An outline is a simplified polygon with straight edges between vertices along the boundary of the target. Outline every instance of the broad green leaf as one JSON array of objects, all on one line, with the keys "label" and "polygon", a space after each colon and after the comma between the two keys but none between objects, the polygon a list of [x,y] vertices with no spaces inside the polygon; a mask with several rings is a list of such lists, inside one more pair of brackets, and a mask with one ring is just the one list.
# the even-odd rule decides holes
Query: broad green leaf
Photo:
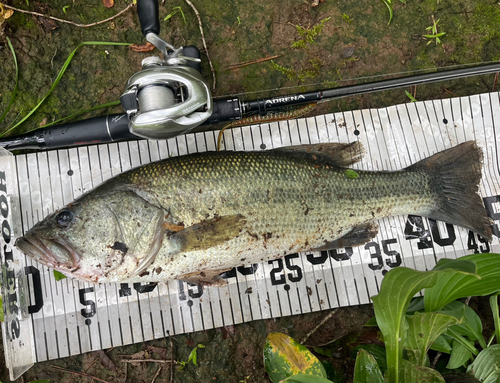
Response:
[{"label": "broad green leaf", "polygon": [[373,317],[367,322],[366,322],[364,326],[369,327],[375,327],[377,326],[377,322],[375,317]]},{"label": "broad green leaf", "polygon": [[486,348],[486,343],[482,334],[483,329],[481,320],[474,310],[470,307],[464,303],[459,301],[453,301],[445,306],[440,312],[444,314],[453,315],[458,318],[455,313],[458,311],[465,310],[465,319],[464,323],[450,327],[455,333],[466,336],[472,340],[478,340],[482,348]]},{"label": "broad green leaf", "polygon": [[48,379],[42,379],[44,380],[39,380],[31,381],[28,383],[48,383],[51,381]]},{"label": "broad green leaf", "polygon": [[475,355],[479,355],[479,351],[475,348],[473,344],[472,344],[463,336],[458,333],[457,333],[452,327],[447,330],[446,335],[448,335],[455,340],[461,344],[465,347]]},{"label": "broad green leaf", "polygon": [[272,333],[267,336],[266,343],[264,347],[264,362],[266,370],[269,375],[272,382],[277,383],[293,375],[303,374],[313,375],[326,378],[326,372],[320,361],[304,346],[295,341],[294,339],[284,334],[278,333]]},{"label": "broad green leaf", "polygon": [[407,383],[445,383],[444,378],[435,370],[426,367],[416,366],[406,360],[402,360],[401,367],[401,378],[398,382]]},{"label": "broad green leaf", "polygon": [[433,269],[433,271],[450,269],[457,270],[473,275],[477,274],[477,267],[475,262],[470,260],[465,259],[465,257],[462,257],[458,259],[450,259],[444,258],[438,261],[437,265]]},{"label": "broad green leaf", "polygon": [[370,355],[374,357],[383,374],[387,369],[386,352],[385,347],[380,346],[376,344],[363,344],[353,348],[350,353],[352,358],[356,360],[359,350],[363,349],[369,353]]},{"label": "broad green leaf", "polygon": [[56,270],[53,270],[53,274],[56,281],[59,281],[66,278],[66,276],[62,273]]},{"label": "broad green leaf", "polygon": [[417,366],[424,366],[428,350],[434,341],[449,327],[460,323],[464,320],[465,314],[465,310],[462,310],[462,317],[460,320],[451,315],[447,315],[435,312],[431,313],[425,313],[417,312],[412,316],[407,316],[408,326],[408,330],[406,339],[405,348],[412,352],[408,354],[412,356],[411,362]]},{"label": "broad green leaf", "polygon": [[[423,289],[432,287],[437,281],[439,275],[444,274],[470,273],[471,267],[470,262],[456,261],[447,262],[446,269],[427,271],[418,271],[402,267],[391,270],[384,278],[381,287],[379,295],[372,298],[378,325],[384,337],[386,347],[388,368],[386,375],[390,382],[399,382],[400,361],[402,360],[403,347],[406,337],[405,326],[407,326],[405,314],[409,306],[411,298],[418,292]],[[458,270],[454,270],[455,264]]]},{"label": "broad green leaf", "polygon": [[438,311],[450,302],[464,297],[473,296],[485,296],[500,291],[500,254],[488,254],[480,253],[461,257],[458,261],[471,261],[475,263],[477,268],[477,274],[480,279],[473,275],[461,274],[444,274],[440,275],[438,282],[431,288],[426,289],[424,296],[426,311]]},{"label": "broad green leaf", "polygon": [[370,353],[363,349],[359,350],[356,360],[353,383],[383,383],[384,379],[381,371],[375,359]]},{"label": "broad green leaf", "polygon": [[304,374],[298,374],[290,377],[281,381],[280,383],[331,383],[331,381],[323,377],[318,376],[314,375]]},{"label": "broad green leaf", "polygon": [[[500,344],[500,318],[499,314],[498,297],[499,294],[496,294],[490,297],[490,305],[492,312],[495,328],[495,334],[497,341],[498,344]],[[482,347],[485,348],[487,347]]]},{"label": "broad green leaf", "polygon": [[402,360],[403,346],[405,343],[405,335],[404,327],[407,326],[406,321],[405,314],[411,299],[415,294],[424,288],[432,286],[436,283],[438,272],[428,272],[418,271],[402,267],[390,270],[385,276],[382,283],[379,295],[372,297],[376,317],[378,325],[384,337],[386,346],[388,370],[386,372],[386,377],[389,382],[399,382],[400,362]]},{"label": "broad green leaf", "polygon": [[469,349],[463,346],[462,344],[455,340],[452,340],[452,349],[449,361],[446,367],[448,369],[455,369],[460,367],[463,365],[471,358],[472,354]]},{"label": "broad green leaf", "polygon": [[[440,352],[450,354],[452,350],[450,343],[452,341],[449,337],[444,334],[441,334],[432,344],[430,348],[431,349]],[[450,339],[450,341],[447,340]]]},{"label": "broad green leaf", "polygon": [[417,311],[424,311],[425,308],[424,301],[423,297],[416,297],[411,300],[408,308],[406,314],[409,315],[410,315]]},{"label": "broad green leaf", "polygon": [[4,322],[4,313],[3,302],[3,298],[0,294],[0,322]]},{"label": "broad green leaf", "polygon": [[500,344],[496,344],[481,351],[472,364],[468,366],[467,372],[472,374],[475,378],[485,383],[493,383],[500,382]]}]

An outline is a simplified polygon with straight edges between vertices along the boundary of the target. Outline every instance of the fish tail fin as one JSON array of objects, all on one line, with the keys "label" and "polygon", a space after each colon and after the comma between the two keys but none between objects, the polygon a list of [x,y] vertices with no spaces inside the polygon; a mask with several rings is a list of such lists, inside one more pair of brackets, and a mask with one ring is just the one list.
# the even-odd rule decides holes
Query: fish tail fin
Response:
[{"label": "fish tail fin", "polygon": [[474,141],[468,141],[452,148],[440,152],[409,167],[408,170],[423,170],[429,174],[438,193],[438,201],[433,211],[429,214],[431,218],[460,226],[471,230],[491,241],[492,237],[491,226],[493,222],[488,216],[482,200],[478,193],[478,186],[481,180],[483,155],[482,151]]}]

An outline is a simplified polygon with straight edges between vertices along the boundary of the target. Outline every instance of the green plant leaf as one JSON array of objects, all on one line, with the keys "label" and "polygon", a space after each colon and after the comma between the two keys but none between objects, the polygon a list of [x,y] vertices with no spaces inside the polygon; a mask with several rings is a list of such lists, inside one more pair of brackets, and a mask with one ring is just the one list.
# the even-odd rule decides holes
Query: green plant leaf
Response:
[{"label": "green plant leaf", "polygon": [[450,326],[463,322],[465,317],[465,310],[462,310],[462,315],[461,319],[457,319],[455,316],[442,314],[437,312],[429,313],[416,312],[412,317],[407,316],[408,326],[405,348],[410,351],[408,356],[412,355],[410,361],[417,366],[424,366],[428,350],[434,341]]},{"label": "green plant leaf", "polygon": [[451,353],[450,358],[446,367],[448,369],[454,369],[458,368],[462,366],[471,358],[472,354],[469,349],[464,346],[456,340],[452,340],[452,349]]},{"label": "green plant leaf", "polygon": [[290,377],[281,381],[280,383],[332,383],[332,381],[327,379],[323,377],[313,375],[305,374],[298,374]]},{"label": "green plant leaf", "polygon": [[453,301],[445,306],[440,312],[444,314],[453,315],[458,318],[454,313],[461,312],[463,309],[465,313],[465,319],[464,323],[450,327],[454,333],[466,336],[472,340],[478,340],[482,348],[486,348],[487,347],[486,343],[482,334],[483,329],[481,320],[474,310],[470,307],[464,303],[459,301]]},{"label": "green plant leaf", "polygon": [[73,58],[77,51],[81,46],[92,45],[131,45],[128,43],[100,42],[92,41],[87,42],[83,42],[78,45],[67,58],[56,78],[53,83],[49,91],[42,99],[29,113],[13,126],[0,134],[0,137],[2,137],[13,130],[29,118],[43,103],[49,96],[55,88],[61,79]]},{"label": "green plant leaf", "polygon": [[473,296],[485,296],[500,291],[500,254],[496,254],[478,253],[459,258],[460,261],[471,261],[475,263],[477,268],[477,274],[480,279],[473,275],[461,274],[443,274],[439,277],[439,281],[431,288],[427,288],[424,295],[425,305],[426,311],[438,311],[450,302],[464,297]]},{"label": "green plant leaf", "polygon": [[405,90],[405,93],[412,103],[413,102],[417,102],[417,101],[413,96],[412,94]]},{"label": "green plant leaf", "polygon": [[[430,348],[431,349],[440,352],[450,354],[452,350],[450,343],[453,340],[448,336],[444,334],[442,334],[433,342]],[[449,341],[447,340],[450,339]]]},{"label": "green plant leaf", "polygon": [[30,383],[48,383],[51,381],[48,379],[44,379],[42,380],[38,380],[27,382]]},{"label": "green plant leaf", "polygon": [[406,360],[402,360],[401,367],[401,374],[400,372],[401,379],[397,382],[412,383],[445,383],[444,378],[435,370],[425,367],[420,366],[416,366]]},{"label": "green plant leaf", "polygon": [[371,382],[376,383],[383,383],[384,379],[381,371],[375,359],[370,353],[363,349],[360,349],[357,356],[355,365],[354,378],[353,383],[367,383]]},{"label": "green plant leaf", "polygon": [[489,301],[492,312],[495,328],[495,334],[497,341],[498,344],[500,344],[500,319],[498,301],[498,293],[491,296]]},{"label": "green plant leaf", "polygon": [[468,366],[467,372],[472,374],[475,378],[485,383],[495,383],[500,381],[500,344],[496,344],[481,351],[472,364]]},{"label": "green plant leaf", "polygon": [[393,11],[392,7],[391,0],[382,0],[387,7],[389,11],[389,17],[388,26],[391,22],[393,17]]},{"label": "green plant leaf", "polygon": [[272,382],[277,383],[293,375],[302,374],[313,375],[326,378],[326,372],[324,367],[318,359],[305,347],[292,338],[284,334],[278,333],[272,333],[267,336],[264,348],[264,362],[266,370]]},{"label": "green plant leaf", "polygon": [[351,179],[355,179],[359,177],[359,174],[354,170],[350,169],[346,169],[345,172],[346,177]]},{"label": "green plant leaf", "polygon": [[388,369],[386,373],[389,382],[398,382],[400,363],[406,336],[405,329],[407,325],[405,314],[409,306],[411,298],[418,292],[424,288],[430,288],[436,283],[440,274],[450,274],[465,273],[469,274],[471,267],[472,262],[466,262],[459,260],[454,260],[451,262],[447,262],[446,267],[441,269],[424,272],[401,267],[391,270],[384,278],[381,287],[379,295],[372,297],[376,317],[378,325],[384,337],[386,348]]},{"label": "green plant leaf", "polygon": [[446,335],[448,335],[468,349],[472,354],[477,355],[479,354],[479,352],[466,338],[461,335],[457,333],[451,328],[450,327],[447,331]]},{"label": "green plant leaf", "polygon": [[56,270],[53,270],[53,274],[56,281],[59,281],[66,278],[66,276],[60,272]]},{"label": "green plant leaf", "polygon": [[15,83],[14,90],[12,94],[9,102],[5,110],[0,117],[0,123],[3,121],[10,109],[16,97],[18,89],[19,73],[17,58],[13,47],[9,38],[7,37],[6,37],[8,45],[12,53],[14,61],[16,73]]},{"label": "green plant leaf", "polygon": [[362,349],[366,351],[373,357],[374,357],[382,373],[382,374],[387,370],[386,353],[385,347],[375,344],[365,344],[354,347],[350,352],[350,356],[354,359],[356,359],[359,352]]}]

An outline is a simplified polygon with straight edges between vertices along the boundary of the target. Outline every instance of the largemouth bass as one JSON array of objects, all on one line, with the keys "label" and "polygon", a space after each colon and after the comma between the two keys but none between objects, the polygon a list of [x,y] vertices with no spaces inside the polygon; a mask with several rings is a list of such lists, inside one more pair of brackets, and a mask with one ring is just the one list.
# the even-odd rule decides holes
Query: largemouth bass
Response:
[{"label": "largemouth bass", "polygon": [[91,282],[151,282],[178,279],[201,284],[220,283],[219,274],[236,266],[275,259],[291,253],[363,245],[377,235],[378,228],[374,221],[380,218],[403,214],[420,215],[467,228],[491,240],[491,221],[477,192],[481,177],[482,151],[474,142],[467,142],[416,163],[401,171],[389,172],[356,171],[347,168],[361,159],[363,151],[361,143],[308,145],[255,152],[208,152],[167,159],[131,170],[109,180],[38,223],[15,243],[17,247],[36,260],[69,276]]}]

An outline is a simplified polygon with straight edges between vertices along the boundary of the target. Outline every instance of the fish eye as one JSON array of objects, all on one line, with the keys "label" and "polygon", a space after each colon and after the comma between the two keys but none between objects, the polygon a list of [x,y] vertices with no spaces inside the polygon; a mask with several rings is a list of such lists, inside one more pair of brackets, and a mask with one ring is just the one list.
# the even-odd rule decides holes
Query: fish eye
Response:
[{"label": "fish eye", "polygon": [[68,209],[64,209],[55,217],[56,225],[61,228],[68,228],[73,221],[74,220],[74,216],[72,212]]}]

